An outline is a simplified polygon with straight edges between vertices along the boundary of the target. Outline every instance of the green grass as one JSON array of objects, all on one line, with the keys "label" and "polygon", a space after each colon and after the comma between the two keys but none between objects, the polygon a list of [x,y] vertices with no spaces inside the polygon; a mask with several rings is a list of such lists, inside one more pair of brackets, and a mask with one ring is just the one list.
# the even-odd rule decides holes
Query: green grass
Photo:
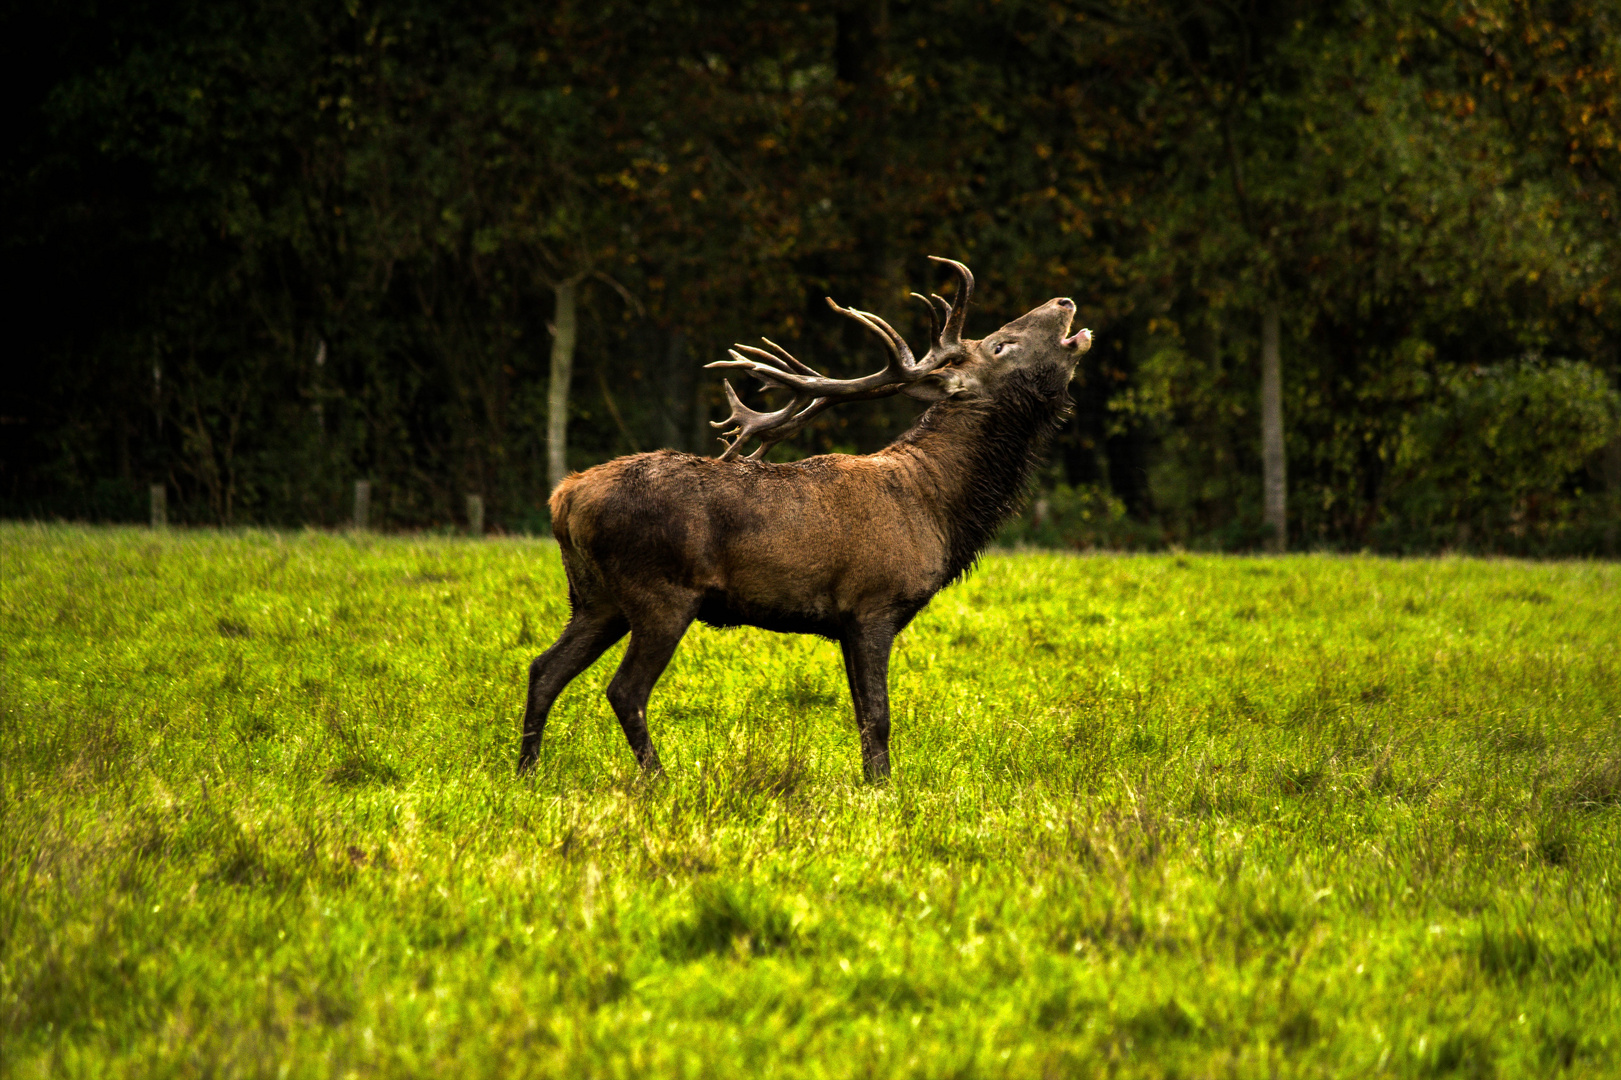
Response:
[{"label": "green grass", "polygon": [[2,525],[3,806],[0,854],[0,1033],[6,1075],[1202,1076],[1614,1076],[1621,1063],[1621,567],[1448,559],[994,556],[935,602],[900,639],[893,666],[895,782],[865,787],[836,646],[813,639],[695,627],[655,692],[650,714],[667,775],[642,780],[602,695],[619,648],[560,698],[534,778],[512,776],[526,664],[559,630],[567,608],[557,551],[549,542],[172,532]]}]

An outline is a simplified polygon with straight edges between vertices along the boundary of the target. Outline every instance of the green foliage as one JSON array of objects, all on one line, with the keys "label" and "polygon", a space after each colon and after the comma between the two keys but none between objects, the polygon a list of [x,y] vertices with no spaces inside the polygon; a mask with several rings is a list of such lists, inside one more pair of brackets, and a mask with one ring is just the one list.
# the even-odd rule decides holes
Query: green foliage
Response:
[{"label": "green foliage", "polygon": [[899,640],[893,666],[895,781],[863,785],[837,648],[810,638],[694,628],[655,693],[650,714],[668,774],[641,778],[602,695],[619,648],[560,698],[533,778],[512,777],[525,668],[566,616],[565,582],[553,544],[305,533],[102,530],[4,525],[0,585],[0,1028],[7,1075],[418,1074],[966,1075],[1612,1076],[1621,1060],[1615,1004],[1621,795],[1621,672],[1613,645],[1621,578],[1611,565],[1442,558],[994,555],[930,606]]},{"label": "green foliage", "polygon": [[[1612,0],[1545,6],[1522,0],[1196,4],[1153,0],[805,5],[774,0],[726,7],[611,2],[531,11],[486,4],[317,5],[47,6],[9,17],[10,40],[53,42],[5,162],[2,237],[20,276],[22,374],[0,430],[0,510],[13,516],[140,517],[147,484],[167,484],[176,521],[333,525],[344,519],[350,482],[370,478],[379,522],[412,528],[454,525],[467,492],[483,495],[492,525],[518,531],[544,527],[545,396],[555,284],[583,282],[569,464],[665,445],[710,452],[718,386],[698,365],[764,333],[836,375],[871,368],[876,346],[820,304],[824,294],[887,315],[916,342],[926,330],[906,291],[934,284],[923,254],[964,257],[980,276],[973,332],[1056,294],[1073,294],[1096,337],[1075,419],[1059,440],[1063,490],[1102,491],[1127,513],[1107,534],[1070,530],[1066,542],[1247,548],[1259,540],[1258,329],[1263,304],[1280,304],[1292,535],[1325,548],[1447,546],[1465,519],[1478,550],[1611,551],[1621,464],[1542,470],[1534,541],[1501,508],[1530,496],[1442,486],[1473,474],[1407,468],[1416,418],[1446,411],[1462,373],[1570,358],[1613,389],[1621,378],[1617,14]],[[785,453],[877,449],[911,421],[911,406],[892,400],[836,411]]]},{"label": "green foliage", "polygon": [[1028,544],[1046,547],[1105,548],[1132,546],[1137,529],[1127,520],[1123,504],[1103,487],[1095,485],[1072,487],[1060,480],[1041,487],[1025,511],[1002,530],[997,541],[1006,544]]},{"label": "green foliage", "polygon": [[1532,551],[1583,546],[1560,534],[1584,523],[1590,529],[1604,522],[1581,522],[1572,511],[1583,492],[1565,487],[1607,444],[1621,436],[1621,397],[1598,372],[1584,363],[1556,362],[1542,366],[1515,364],[1450,377],[1442,398],[1416,416],[1394,464],[1404,478],[1397,488],[1402,501],[1385,526],[1391,545],[1423,549],[1454,542],[1467,547],[1473,535],[1515,538]]}]

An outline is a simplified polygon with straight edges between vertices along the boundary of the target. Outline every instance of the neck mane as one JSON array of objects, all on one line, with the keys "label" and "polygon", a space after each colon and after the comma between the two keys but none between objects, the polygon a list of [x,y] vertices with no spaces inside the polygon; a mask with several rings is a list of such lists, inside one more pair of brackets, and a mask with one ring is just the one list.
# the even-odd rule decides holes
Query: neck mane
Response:
[{"label": "neck mane", "polygon": [[946,585],[958,578],[972,566],[1000,527],[1016,512],[1024,499],[1032,471],[1045,455],[1047,445],[1069,416],[1071,403],[1066,385],[1032,375],[1007,379],[994,399],[958,400],[949,398],[930,407],[913,427],[891,444],[891,450],[907,450],[921,457],[936,473],[940,498],[935,511],[948,542]]}]

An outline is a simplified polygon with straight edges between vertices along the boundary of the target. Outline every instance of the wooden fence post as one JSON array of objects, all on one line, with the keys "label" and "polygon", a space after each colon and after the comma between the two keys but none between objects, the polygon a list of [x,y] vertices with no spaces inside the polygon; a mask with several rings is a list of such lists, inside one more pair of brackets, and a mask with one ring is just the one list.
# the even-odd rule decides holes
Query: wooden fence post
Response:
[{"label": "wooden fence post", "polygon": [[162,484],[151,484],[150,489],[150,523],[152,529],[161,529],[167,527],[166,487]]},{"label": "wooden fence post", "polygon": [[371,493],[371,483],[366,480],[357,480],[354,485],[354,528],[358,530],[365,530],[369,528]]},{"label": "wooden fence post", "polygon": [[466,510],[469,533],[474,536],[481,536],[484,530],[484,504],[481,496],[469,493],[466,497]]}]

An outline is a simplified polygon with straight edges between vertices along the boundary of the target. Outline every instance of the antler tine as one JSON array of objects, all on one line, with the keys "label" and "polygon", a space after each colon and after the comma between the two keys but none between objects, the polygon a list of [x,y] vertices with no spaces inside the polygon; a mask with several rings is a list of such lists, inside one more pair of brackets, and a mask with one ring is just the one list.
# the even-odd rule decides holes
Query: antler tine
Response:
[{"label": "antler tine", "polygon": [[[763,386],[780,388],[800,393],[802,389],[798,382],[806,378],[819,378],[813,370],[809,377],[791,371],[783,360],[775,355],[754,347],[739,344],[727,350],[731,360],[718,361],[705,365],[706,368],[730,368],[742,370],[758,379]],[[749,359],[742,352],[753,353],[761,359]]]},{"label": "antler tine", "polygon": [[941,344],[947,347],[953,347],[960,344],[961,336],[972,295],[974,284],[973,275],[966,265],[951,259],[933,256],[928,256],[930,261],[949,266],[957,273],[960,285],[956,301],[948,306],[949,314],[942,332]]},{"label": "antler tine", "polygon": [[792,368],[801,374],[814,376],[818,374],[815,370],[797,360],[784,348],[768,338],[762,337],[762,341]]},{"label": "antler tine", "polygon": [[929,296],[913,292],[909,296],[921,302],[928,308],[931,322],[931,332],[930,337],[931,345],[938,342],[943,326],[943,321],[939,310]]},{"label": "antler tine", "polygon": [[828,398],[817,398],[805,404],[805,398],[797,397],[785,408],[772,413],[760,413],[743,406],[736,400],[735,393],[728,393],[733,403],[733,417],[725,422],[710,422],[716,428],[737,420],[737,427],[723,435],[721,440],[727,447],[719,460],[731,460],[736,457],[739,449],[748,438],[758,436],[760,445],[743,460],[759,460],[775,445],[800,431],[817,415],[836,402]]},{"label": "antler tine", "polygon": [[728,353],[733,359],[708,363],[705,368],[728,368],[744,370],[768,386],[785,389],[806,398],[833,397],[841,401],[868,399],[897,392],[901,385],[925,373],[915,368],[901,368],[894,362],[887,364],[883,370],[861,378],[846,380],[833,379],[814,373],[804,375],[784,370],[775,356],[768,362],[749,359],[733,348]]},{"label": "antler tine", "polygon": [[710,421],[711,426],[718,429],[727,429],[730,425],[733,429],[722,434],[737,436],[739,441],[752,433],[752,429],[785,419],[793,410],[797,402],[792,401],[782,409],[767,413],[750,409],[743,404],[729,380],[723,380],[723,387],[732,413],[725,421]]},{"label": "antler tine", "polygon": [[[769,445],[797,431],[809,417],[800,417],[820,405],[820,401],[810,401],[807,407],[807,398],[796,395],[784,408],[770,412],[763,412],[751,409],[743,404],[729,380],[723,380],[723,387],[731,409],[731,415],[724,421],[710,421],[712,427],[723,430],[721,440],[728,448],[721,454],[721,460],[729,460],[735,457],[742,444],[750,438],[760,434],[763,445],[750,458],[758,458]],[[774,436],[768,442],[765,435],[768,431]]]},{"label": "antler tine", "polygon": [[841,307],[829,297],[826,301],[832,310],[851,318],[881,337],[890,351],[892,360],[890,367],[909,377],[915,373],[915,358],[903,337],[882,319],[873,313]]},{"label": "antler tine", "polygon": [[728,351],[730,355],[741,358],[741,354],[745,353],[758,358],[778,369],[786,371],[797,371],[802,374],[808,371],[815,373],[791,358],[786,360],[779,354],[756,347],[738,344]]},{"label": "antler tine", "polygon": [[747,353],[764,361],[777,369],[819,378],[819,373],[796,359],[782,347],[769,339],[762,338],[771,351],[752,346],[737,344],[727,351],[738,361],[750,362],[739,353]]},{"label": "antler tine", "polygon": [[760,435],[760,446],[748,456],[748,460],[760,460],[771,447],[802,430],[814,417],[837,402],[834,398],[816,398],[778,427]]}]

